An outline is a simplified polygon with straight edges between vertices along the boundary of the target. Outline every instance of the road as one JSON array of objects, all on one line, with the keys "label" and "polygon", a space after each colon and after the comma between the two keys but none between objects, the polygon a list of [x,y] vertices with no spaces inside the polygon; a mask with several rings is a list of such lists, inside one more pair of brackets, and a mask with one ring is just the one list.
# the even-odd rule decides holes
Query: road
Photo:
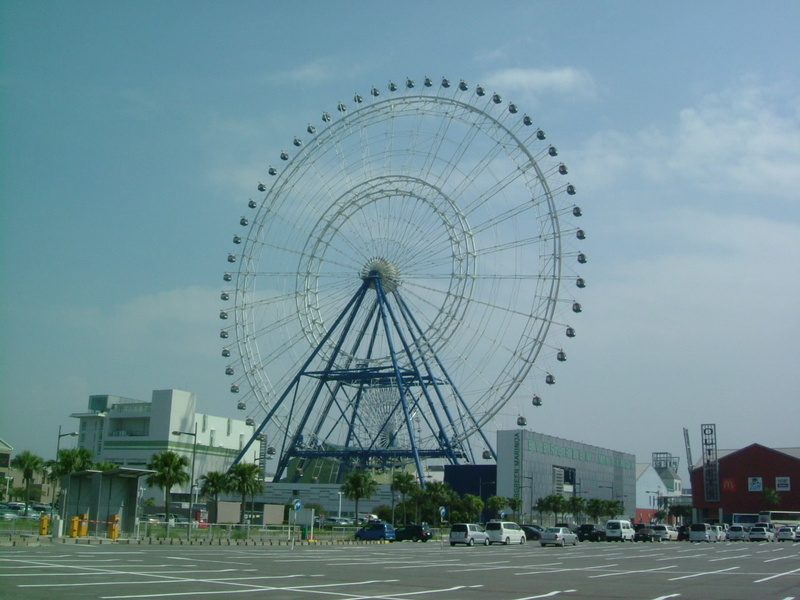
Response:
[{"label": "road", "polygon": [[452,547],[434,540],[427,543],[412,543],[305,546],[235,546],[83,545],[66,544],[0,548],[0,598],[12,600],[92,599],[105,600],[194,598],[222,600],[252,597],[279,600],[315,599],[344,600],[410,599],[461,600],[480,597],[492,600],[532,600],[538,598],[648,600],[800,600],[800,543],[722,543],[718,544],[660,543],[582,543],[575,547],[545,548],[530,542],[524,546]]}]

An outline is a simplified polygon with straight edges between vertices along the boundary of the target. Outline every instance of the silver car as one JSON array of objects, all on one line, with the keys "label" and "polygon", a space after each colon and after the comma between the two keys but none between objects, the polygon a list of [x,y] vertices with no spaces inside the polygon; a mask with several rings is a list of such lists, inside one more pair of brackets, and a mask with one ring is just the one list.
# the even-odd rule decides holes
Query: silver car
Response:
[{"label": "silver car", "polygon": [[458,544],[463,544],[468,546],[472,546],[476,544],[480,544],[488,546],[490,542],[488,535],[480,525],[469,523],[458,523],[451,526],[449,537],[449,542],[452,547]]},{"label": "silver car", "polygon": [[542,534],[540,540],[540,545],[544,547],[548,545],[559,546],[564,546],[568,544],[577,545],[578,536],[569,529],[564,527],[548,527]]}]

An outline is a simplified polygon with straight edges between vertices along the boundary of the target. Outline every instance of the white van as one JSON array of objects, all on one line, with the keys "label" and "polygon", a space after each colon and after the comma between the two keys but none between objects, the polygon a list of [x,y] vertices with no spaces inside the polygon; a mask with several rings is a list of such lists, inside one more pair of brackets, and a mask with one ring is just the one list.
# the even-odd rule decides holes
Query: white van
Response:
[{"label": "white van", "polygon": [[512,522],[490,521],[485,525],[485,530],[489,537],[490,544],[497,543],[502,543],[507,545],[511,543],[515,543],[524,544],[526,540],[525,533],[518,524]]},{"label": "white van", "polygon": [[634,541],[635,531],[631,522],[627,520],[608,520],[605,526],[607,541]]},{"label": "white van", "polygon": [[689,538],[689,542],[714,542],[718,541],[717,537],[717,533],[713,527],[706,523],[695,523],[690,525]]}]

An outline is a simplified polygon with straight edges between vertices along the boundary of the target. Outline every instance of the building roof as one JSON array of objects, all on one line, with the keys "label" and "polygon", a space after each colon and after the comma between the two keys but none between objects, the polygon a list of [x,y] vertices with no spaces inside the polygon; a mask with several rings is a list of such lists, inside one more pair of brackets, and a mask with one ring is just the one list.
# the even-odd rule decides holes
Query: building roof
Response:
[{"label": "building roof", "polygon": [[13,450],[13,447],[11,446],[1,438],[0,439],[0,451],[9,451],[9,452]]},{"label": "building roof", "polygon": [[[795,458],[800,459],[800,448],[771,448],[758,443],[754,443],[742,448],[717,450],[717,456],[718,460],[722,460],[730,455],[754,446],[759,446],[794,457]],[[699,468],[703,466],[703,460],[701,459],[693,465],[692,470]]]}]

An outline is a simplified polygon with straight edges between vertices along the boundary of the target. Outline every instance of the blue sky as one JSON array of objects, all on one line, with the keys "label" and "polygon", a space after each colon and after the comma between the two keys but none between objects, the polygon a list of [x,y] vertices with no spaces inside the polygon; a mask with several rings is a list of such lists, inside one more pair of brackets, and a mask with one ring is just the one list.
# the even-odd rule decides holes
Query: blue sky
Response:
[{"label": "blue sky", "polygon": [[70,429],[69,414],[84,409],[89,395],[107,393],[149,400],[151,390],[174,387],[196,392],[202,412],[237,416],[219,357],[219,289],[232,233],[255,184],[283,147],[323,110],[334,110],[338,101],[406,76],[459,78],[493,87],[536,116],[559,149],[581,194],[590,263],[580,334],[543,407],[528,415],[529,428],[549,434],[634,453],[645,462],[655,450],[684,456],[682,428],[688,426],[698,455],[700,423],[717,423],[719,447],[737,447],[756,442],[777,447],[797,445],[800,265],[800,42],[796,33],[800,10],[795,2],[629,2],[98,2],[8,1],[0,7],[2,177],[2,358],[0,436],[16,449],[54,455],[58,425]]}]

